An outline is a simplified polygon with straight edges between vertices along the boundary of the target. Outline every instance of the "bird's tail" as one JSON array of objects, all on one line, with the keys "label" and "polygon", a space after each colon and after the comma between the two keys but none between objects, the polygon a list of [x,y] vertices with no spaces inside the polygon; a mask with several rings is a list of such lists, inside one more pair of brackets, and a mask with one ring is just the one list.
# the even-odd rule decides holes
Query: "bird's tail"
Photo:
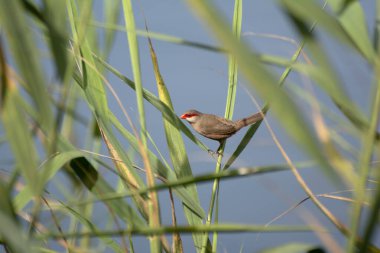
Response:
[{"label": "bird's tail", "polygon": [[236,121],[237,126],[238,130],[244,127],[255,123],[263,119],[263,113],[261,112],[259,112],[250,116]]}]

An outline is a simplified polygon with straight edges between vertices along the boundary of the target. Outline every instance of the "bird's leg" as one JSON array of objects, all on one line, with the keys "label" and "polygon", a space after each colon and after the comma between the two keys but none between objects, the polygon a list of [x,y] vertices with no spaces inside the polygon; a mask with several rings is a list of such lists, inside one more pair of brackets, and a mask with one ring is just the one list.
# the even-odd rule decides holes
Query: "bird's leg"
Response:
[{"label": "bird's leg", "polygon": [[223,143],[223,141],[221,141],[220,140],[219,145],[216,152],[218,155],[223,155],[221,150]]},{"label": "bird's leg", "polygon": [[209,154],[213,156],[214,155],[218,153],[210,149],[209,149],[207,150]]},{"label": "bird's leg", "polygon": [[223,146],[225,142],[225,139],[219,141],[219,146],[217,150],[218,155],[219,155],[223,156],[222,149]]},{"label": "bird's leg", "polygon": [[221,153],[221,149],[223,142],[224,141],[219,141],[220,144],[219,145],[216,151],[214,151],[210,149],[208,149],[208,153],[213,156],[214,155],[219,155],[223,156],[222,151]]}]

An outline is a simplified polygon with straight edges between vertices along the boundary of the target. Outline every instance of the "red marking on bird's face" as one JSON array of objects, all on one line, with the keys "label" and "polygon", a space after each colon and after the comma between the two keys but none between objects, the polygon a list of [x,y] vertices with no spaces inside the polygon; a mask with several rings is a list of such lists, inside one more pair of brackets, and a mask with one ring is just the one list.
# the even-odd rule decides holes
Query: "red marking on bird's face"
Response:
[{"label": "red marking on bird's face", "polygon": [[181,119],[187,119],[191,118],[195,116],[198,116],[198,114],[194,113],[186,113],[181,115]]}]

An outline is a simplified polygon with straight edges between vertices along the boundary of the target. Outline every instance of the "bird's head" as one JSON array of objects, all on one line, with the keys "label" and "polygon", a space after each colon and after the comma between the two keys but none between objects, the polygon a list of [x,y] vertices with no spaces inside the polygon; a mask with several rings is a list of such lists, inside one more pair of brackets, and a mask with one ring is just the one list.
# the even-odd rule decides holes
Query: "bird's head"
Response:
[{"label": "bird's head", "polygon": [[188,111],[181,115],[181,119],[185,119],[186,120],[190,123],[191,123],[191,124],[196,122],[202,114],[202,113],[196,110],[191,109],[193,110],[188,110]]}]

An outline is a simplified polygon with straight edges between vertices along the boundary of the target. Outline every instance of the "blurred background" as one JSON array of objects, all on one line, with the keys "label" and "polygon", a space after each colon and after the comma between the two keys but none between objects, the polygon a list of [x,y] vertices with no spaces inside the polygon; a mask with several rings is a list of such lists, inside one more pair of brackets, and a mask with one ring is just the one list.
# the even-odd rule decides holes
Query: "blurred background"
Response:
[{"label": "blurred background", "polygon": [[[347,240],[330,222],[309,199],[283,216],[279,217],[284,212],[307,197],[290,170],[221,181],[219,196],[219,223],[235,223],[265,225],[276,219],[271,225],[308,225],[316,223],[328,228],[331,238],[344,248]],[[175,113],[180,115],[188,109],[196,109],[202,112],[224,116],[228,84],[228,58],[222,53],[181,43],[174,43],[166,38],[161,39],[152,35],[152,41],[158,60],[161,73],[171,97]],[[243,2],[241,39],[259,55],[272,55],[289,59],[293,56],[302,40],[288,16],[282,9],[278,1],[249,1]],[[141,0],[133,1],[136,29],[145,30],[145,21],[150,32],[217,47],[223,47],[203,21],[196,16],[184,1],[166,0],[158,1]],[[360,139],[352,136],[342,113],[334,104],[330,97],[311,81],[309,77],[292,71],[287,78],[283,88],[306,119],[305,124],[314,129],[312,102],[313,97],[320,105],[324,121],[329,130],[336,137],[335,142],[342,145],[341,151],[347,159],[355,163],[361,144]],[[361,56],[316,25],[314,32],[320,45],[324,48],[337,76],[352,101],[368,116],[370,112],[373,76],[372,67]],[[350,197],[352,190],[328,177],[313,161],[287,134],[283,126],[269,110],[266,120],[293,163],[297,164],[301,174],[315,194],[324,194],[348,190],[339,195]],[[258,252],[264,249],[292,242],[304,244],[327,250],[320,238],[313,232],[262,233],[221,233],[218,242],[218,252]],[[121,5],[120,12],[115,24],[105,24],[106,1],[94,0],[92,7],[93,15],[89,27],[91,33],[97,34],[99,46],[106,45],[103,35],[108,30],[116,30],[114,41],[108,57],[103,59],[124,75],[133,80],[133,76]],[[248,145],[231,167],[236,168],[287,164],[266,125],[262,124]],[[233,119],[237,120],[257,112],[266,102],[247,82],[243,77],[239,75]],[[170,162],[161,112],[145,101],[147,130],[165,159]],[[215,172],[216,157],[209,154],[183,135],[186,148],[193,174],[198,175]],[[108,73],[105,77],[117,94],[136,128],[139,129],[139,116],[135,92],[114,75]],[[142,83],[144,88],[157,95],[157,88],[148,43],[146,36],[139,36],[138,41],[141,64]],[[55,84],[58,80],[49,55],[36,26],[32,26],[39,50],[44,73],[52,93],[56,95]],[[46,189],[58,199],[65,199],[71,183],[65,173],[58,173]],[[321,201],[344,223],[350,223],[350,210],[348,202],[320,197]],[[369,36],[373,40],[376,21],[376,1],[360,1],[367,24]],[[3,173],[11,174],[14,167],[12,154],[6,141],[2,141],[0,148],[0,167]],[[71,141],[79,149],[87,149],[89,130],[86,125],[77,123]],[[161,191],[159,197],[163,225],[171,225],[170,201],[167,191]],[[107,90],[108,107],[126,128],[131,129],[129,124],[114,96]],[[208,209],[212,188],[212,181],[197,184],[201,207]],[[211,1],[231,24],[233,19],[234,1]],[[246,128],[227,140],[223,162],[230,157],[245,134]],[[74,111],[86,121],[92,121],[92,113],[86,102],[80,101]],[[92,223],[105,224],[104,215],[109,211],[100,204],[95,204]],[[133,237],[135,252],[148,252],[150,248],[146,237]],[[194,245],[190,235],[183,235],[184,252],[194,252]],[[176,198],[177,223],[187,225],[180,202]],[[267,65],[270,71],[278,81],[285,67]],[[216,150],[218,143],[200,136],[191,129],[196,136],[211,149]],[[112,184],[117,182],[117,178],[102,168],[99,172]],[[130,145],[121,135],[117,137],[127,153],[134,154]],[[101,143],[99,154],[109,155],[107,147]],[[5,130],[0,123],[0,135],[5,139]],[[378,246],[380,239],[377,232],[373,237]],[[5,52],[12,66],[12,53]],[[136,158],[136,164],[143,166],[140,159]],[[298,60],[305,63],[305,58],[301,55]],[[36,5],[43,5],[43,1],[35,1]],[[154,146],[149,142],[149,149],[155,150]],[[60,247],[53,244],[52,249]],[[142,179],[146,175],[140,172]]]}]

